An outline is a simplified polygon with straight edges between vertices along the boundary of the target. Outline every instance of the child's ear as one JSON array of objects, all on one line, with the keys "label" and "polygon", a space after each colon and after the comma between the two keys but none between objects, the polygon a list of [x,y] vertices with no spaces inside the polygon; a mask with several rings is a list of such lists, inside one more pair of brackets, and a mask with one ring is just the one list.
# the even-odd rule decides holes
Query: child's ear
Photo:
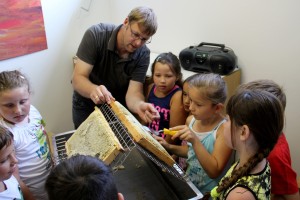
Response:
[{"label": "child's ear", "polygon": [[244,125],[242,126],[240,132],[241,130],[240,137],[241,141],[244,141],[248,139],[250,135],[250,131],[248,126],[246,125]]},{"label": "child's ear", "polygon": [[216,112],[219,113],[223,112],[224,106],[222,103],[219,103],[215,105]]}]

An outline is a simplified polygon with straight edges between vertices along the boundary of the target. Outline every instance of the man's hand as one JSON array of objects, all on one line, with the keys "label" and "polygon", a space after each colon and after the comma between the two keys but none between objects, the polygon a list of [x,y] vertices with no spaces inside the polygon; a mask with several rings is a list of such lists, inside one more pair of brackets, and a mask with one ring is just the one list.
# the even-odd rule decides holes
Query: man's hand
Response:
[{"label": "man's hand", "polygon": [[157,120],[161,117],[160,116],[158,112],[153,106],[152,104],[144,102],[141,102],[138,107],[138,113],[139,117],[147,123],[151,123],[152,121]]},{"label": "man's hand", "polygon": [[90,97],[92,101],[96,104],[101,104],[106,103],[110,104],[112,100],[113,102],[115,99],[107,89],[104,85],[100,85],[96,87],[95,88],[90,94]]}]

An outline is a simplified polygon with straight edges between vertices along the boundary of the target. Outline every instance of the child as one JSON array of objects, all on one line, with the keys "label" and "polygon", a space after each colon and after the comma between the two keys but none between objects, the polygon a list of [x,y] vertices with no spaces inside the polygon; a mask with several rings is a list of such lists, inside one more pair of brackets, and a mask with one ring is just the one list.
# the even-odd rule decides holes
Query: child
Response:
[{"label": "child", "polygon": [[[297,174],[292,168],[289,146],[284,133],[282,132],[274,148],[270,153],[268,157],[268,160],[270,164],[271,170],[271,186],[272,200],[287,199],[299,200],[299,193],[297,183]],[[266,91],[271,93],[277,97],[280,101],[284,111],[286,106],[286,96],[282,88],[278,84],[271,80],[261,79],[263,80],[258,80],[254,81],[244,84],[239,87],[241,89],[247,89],[251,90],[256,89]]]},{"label": "child", "polygon": [[[194,74],[194,75],[188,77],[184,80],[182,88],[182,97],[183,105],[184,109],[188,115],[190,115],[190,111],[189,109],[190,103],[190,99],[188,95],[189,87],[189,82],[193,77],[197,75],[198,74]],[[186,165],[186,159],[182,157],[179,157],[178,162],[179,166],[185,171],[187,166]],[[183,141],[182,140],[181,145],[187,145],[187,141]]]},{"label": "child", "polygon": [[284,120],[282,105],[276,96],[268,92],[259,90],[238,90],[230,99],[227,105],[226,109],[229,116],[228,120],[224,126],[224,135],[226,138],[227,145],[236,150],[239,155],[239,160],[233,165],[220,182],[218,186],[213,189],[210,194],[214,199],[225,199],[229,200],[238,199],[243,199],[252,200],[256,199],[261,200],[270,199],[270,169],[269,164],[266,158],[276,143],[283,128]]},{"label": "child", "polygon": [[77,155],[65,160],[57,165],[51,172],[47,178],[45,187],[49,195],[49,200],[82,200],[80,199],[89,200],[122,200],[124,199],[122,194],[117,192],[117,188],[113,179],[110,169],[100,160],[95,157],[90,156],[78,155]]},{"label": "child", "polygon": [[16,156],[19,162],[18,164],[20,177],[22,181],[26,184],[36,198],[43,200],[48,199],[44,188],[44,183],[51,167],[50,154],[46,136],[46,132],[44,128],[44,123],[40,114],[35,107],[30,104],[30,88],[29,83],[25,76],[15,69],[14,71],[4,71],[0,73],[0,125],[1,125],[7,128],[13,133]]},{"label": "child", "polygon": [[189,81],[193,79],[193,77],[197,76],[197,74],[193,74],[195,75],[192,75],[186,78],[183,83],[182,90],[182,97],[184,109],[188,114],[189,115],[190,115],[190,111],[189,109],[190,103],[190,99],[188,95],[189,87]]},{"label": "child", "polygon": [[13,138],[13,136],[11,132],[7,129],[1,126],[0,127],[0,199],[14,199],[19,200],[23,199],[22,191],[21,190],[18,182],[16,178],[12,175],[16,170],[17,166],[17,162],[18,162],[14,153]]},{"label": "child", "polygon": [[[183,107],[181,85],[182,87],[182,76],[180,63],[177,57],[170,52],[160,54],[155,60],[151,68],[153,83],[149,85],[148,90],[147,101],[152,104],[156,108],[160,115],[160,119],[152,122],[149,124],[149,128],[155,131],[163,130],[163,128],[167,128],[175,126],[184,124],[187,116],[187,114]],[[172,140],[170,140],[170,136],[166,136],[166,140],[169,142],[175,142]]]},{"label": "child", "polygon": [[171,139],[177,138],[188,141],[188,145],[182,146],[171,145],[165,142],[162,138],[156,137],[157,140],[170,152],[178,156],[187,158],[187,168],[186,173],[194,184],[203,193],[209,191],[214,187],[215,187],[222,176],[230,166],[231,149],[225,144],[223,133],[223,124],[225,121],[223,117],[223,113],[224,103],[226,99],[226,85],[224,80],[219,75],[211,73],[205,74],[198,74],[189,81],[189,89],[190,107],[191,116],[188,117],[186,125],[170,128],[173,130],[179,130]]}]

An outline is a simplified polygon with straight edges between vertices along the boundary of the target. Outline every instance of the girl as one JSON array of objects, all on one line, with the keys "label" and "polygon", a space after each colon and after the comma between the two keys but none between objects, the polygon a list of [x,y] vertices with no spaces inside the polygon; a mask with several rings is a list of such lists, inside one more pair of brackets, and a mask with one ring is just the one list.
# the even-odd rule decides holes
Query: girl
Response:
[{"label": "girl", "polygon": [[182,90],[182,97],[184,109],[188,114],[189,116],[190,114],[190,108],[189,110],[190,103],[190,99],[188,95],[189,89],[189,81],[193,79],[193,77],[197,76],[197,74],[193,74],[195,75],[192,75],[186,78],[183,83]]},{"label": "girl", "polygon": [[1,125],[7,128],[13,133],[16,156],[19,162],[18,164],[20,177],[22,181],[26,184],[37,199],[47,199],[46,193],[44,189],[44,183],[51,167],[49,147],[47,142],[46,133],[44,127],[44,123],[40,114],[37,109],[30,104],[30,88],[28,80],[19,71],[15,70],[16,71],[5,71],[0,73],[0,125]]},{"label": "girl", "polygon": [[226,101],[226,85],[223,79],[218,74],[207,73],[209,74],[198,74],[189,81],[189,89],[190,107],[189,107],[191,114],[188,118],[185,126],[178,126],[171,129],[179,131],[170,139],[180,138],[179,139],[188,141],[188,145],[182,146],[170,145],[161,138],[157,137],[155,138],[170,152],[181,157],[187,157],[187,168],[186,173],[190,179],[198,188],[202,193],[209,191],[216,186],[223,174],[228,169],[230,165],[231,149],[226,145],[223,133],[223,124],[225,121],[222,115],[225,99]]},{"label": "girl", "polygon": [[[188,115],[190,115],[190,111],[189,109],[190,103],[190,99],[188,95],[189,87],[189,82],[193,77],[197,75],[198,74],[194,74],[194,75],[188,77],[184,80],[182,88],[182,97],[184,109]],[[186,159],[182,157],[179,157],[178,162],[179,166],[185,171],[187,166],[186,165]],[[187,141],[182,141],[181,145],[187,145]]]},{"label": "girl", "polygon": [[211,197],[218,199],[225,199],[229,200],[234,199],[244,199],[251,200],[257,199],[261,200],[270,199],[271,194],[270,187],[270,169],[269,164],[266,158],[276,143],[283,128],[284,120],[283,109],[281,104],[277,97],[268,92],[260,90],[252,90],[252,91],[244,89],[245,90],[238,90],[230,99],[227,105],[227,111],[229,118],[224,127],[224,134],[226,138],[226,142],[231,148],[236,150],[239,155],[239,159],[230,169],[225,176],[220,182],[218,186],[211,191]]},{"label": "girl", "polygon": [[[153,83],[149,85],[148,90],[147,101],[153,104],[158,111],[160,115],[160,119],[149,124],[149,128],[155,131],[163,130],[162,129],[184,124],[187,116],[187,114],[183,107],[181,85],[182,87],[182,76],[180,63],[177,57],[173,54],[169,52],[160,54],[155,60],[151,68]],[[175,142],[170,140],[170,136],[166,136],[166,140],[169,142]]]}]

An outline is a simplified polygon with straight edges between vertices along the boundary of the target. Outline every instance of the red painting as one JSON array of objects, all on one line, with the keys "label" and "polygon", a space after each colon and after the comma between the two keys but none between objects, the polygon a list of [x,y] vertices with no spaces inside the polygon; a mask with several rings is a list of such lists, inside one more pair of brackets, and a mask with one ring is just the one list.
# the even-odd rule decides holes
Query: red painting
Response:
[{"label": "red painting", "polygon": [[44,23],[41,4],[40,0],[0,0],[0,60],[11,58],[47,49],[47,44],[45,32]]}]

